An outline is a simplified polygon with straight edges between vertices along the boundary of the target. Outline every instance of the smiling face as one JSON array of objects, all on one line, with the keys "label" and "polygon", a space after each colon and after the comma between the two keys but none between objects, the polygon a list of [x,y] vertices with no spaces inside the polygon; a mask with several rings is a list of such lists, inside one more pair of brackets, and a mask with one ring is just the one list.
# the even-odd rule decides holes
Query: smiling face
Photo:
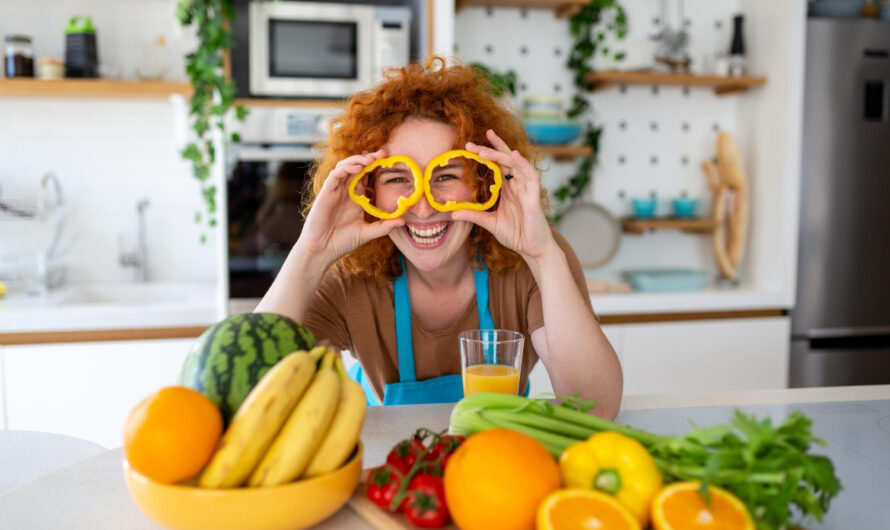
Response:
[{"label": "smiling face", "polygon": [[[451,214],[437,211],[432,208],[426,198],[422,198],[403,215],[406,225],[392,232],[389,236],[405,257],[419,270],[430,271],[437,269],[457,259],[466,259],[465,246],[472,227],[471,223],[451,220]],[[388,156],[401,155],[411,157],[422,169],[437,155],[451,149],[456,139],[455,127],[439,122],[425,119],[409,118],[394,130],[384,148]],[[412,176],[396,169],[395,171],[384,171],[379,174],[376,185],[376,205],[385,211],[394,211],[399,197],[413,189]],[[460,179],[465,169],[458,161],[433,171],[431,187],[439,186],[448,190],[449,198],[458,201],[468,201],[474,196],[473,188]]]}]

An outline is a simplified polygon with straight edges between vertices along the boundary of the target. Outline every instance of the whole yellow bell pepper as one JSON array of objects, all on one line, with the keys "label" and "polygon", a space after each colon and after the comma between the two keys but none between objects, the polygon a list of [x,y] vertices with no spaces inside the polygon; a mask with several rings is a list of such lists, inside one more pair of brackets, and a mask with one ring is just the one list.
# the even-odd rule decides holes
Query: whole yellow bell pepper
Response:
[{"label": "whole yellow bell pepper", "polygon": [[662,485],[662,476],[651,456],[642,444],[624,435],[610,431],[603,431],[595,434],[585,441],[575,443],[566,448],[560,457],[559,463],[564,483],[567,487],[593,489],[612,495],[640,521],[641,526],[645,527],[649,518],[649,508],[651,501]]}]

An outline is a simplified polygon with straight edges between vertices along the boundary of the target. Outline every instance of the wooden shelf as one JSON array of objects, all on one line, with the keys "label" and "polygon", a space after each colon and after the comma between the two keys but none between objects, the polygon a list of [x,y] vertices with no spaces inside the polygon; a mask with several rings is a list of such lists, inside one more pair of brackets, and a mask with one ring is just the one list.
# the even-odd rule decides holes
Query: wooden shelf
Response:
[{"label": "wooden shelf", "polygon": [[554,10],[558,18],[562,18],[569,17],[579,12],[583,6],[590,2],[588,0],[455,0],[455,11],[459,10],[465,7],[507,7],[526,8],[549,9]]},{"label": "wooden shelf", "polygon": [[554,145],[532,145],[533,149],[539,154],[545,156],[551,156],[558,161],[570,161],[577,157],[584,157],[589,156],[593,152],[591,147],[586,145],[576,146]]},{"label": "wooden shelf", "polygon": [[130,81],[99,79],[67,79],[51,80],[29,79],[0,79],[0,97],[45,98],[49,97],[66,98],[138,99],[146,99],[165,98],[174,94],[182,95],[188,97],[192,92],[191,84],[184,82],[142,81]]},{"label": "wooden shelf", "polygon": [[294,107],[298,108],[313,107],[326,107],[341,108],[345,109],[347,104],[347,100],[342,100],[326,99],[322,100],[300,99],[282,99],[250,98],[241,98],[235,100],[236,104],[242,105],[246,107]]},{"label": "wooden shelf", "polygon": [[717,95],[722,95],[747,91],[754,87],[763,86],[766,82],[765,77],[731,77],[708,75],[684,74],[647,71],[599,71],[588,74],[585,78],[585,82],[589,89],[593,91],[604,89],[616,84],[620,85],[626,84],[667,85],[705,87],[711,87]]},{"label": "wooden shelf", "polygon": [[637,234],[641,234],[649,230],[676,229],[688,232],[704,234],[712,233],[716,227],[716,223],[710,219],[659,218],[648,219],[630,218],[622,218],[621,222],[623,231],[627,233]]}]

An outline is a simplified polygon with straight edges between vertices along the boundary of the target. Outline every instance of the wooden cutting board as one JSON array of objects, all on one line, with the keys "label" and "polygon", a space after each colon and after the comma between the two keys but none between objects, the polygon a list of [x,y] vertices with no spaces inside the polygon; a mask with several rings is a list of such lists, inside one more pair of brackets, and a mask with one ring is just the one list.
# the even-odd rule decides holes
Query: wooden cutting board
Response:
[{"label": "wooden cutting board", "polygon": [[[359,485],[348,502],[349,507],[360,517],[377,530],[416,530],[416,527],[408,521],[404,514],[400,513],[391,513],[382,509],[368,499],[366,495],[367,485],[367,478],[370,470],[366,469],[362,473],[361,479]],[[452,523],[443,528],[446,530],[458,530],[456,525]]]}]

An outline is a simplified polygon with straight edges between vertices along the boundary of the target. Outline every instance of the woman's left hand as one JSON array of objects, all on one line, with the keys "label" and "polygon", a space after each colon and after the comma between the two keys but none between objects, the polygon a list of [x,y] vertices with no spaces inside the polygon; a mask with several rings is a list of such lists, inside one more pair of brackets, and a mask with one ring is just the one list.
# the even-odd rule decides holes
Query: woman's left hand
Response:
[{"label": "woman's left hand", "polygon": [[[490,211],[459,210],[452,213],[452,220],[473,222],[492,233],[500,243],[521,255],[526,261],[540,259],[555,242],[541,204],[541,178],[535,167],[517,151],[511,149],[493,130],[489,129],[486,135],[493,148],[468,142],[465,149],[478,155],[482,158],[499,164],[503,178],[497,210]],[[506,178],[508,174],[512,175],[511,179]]]}]

